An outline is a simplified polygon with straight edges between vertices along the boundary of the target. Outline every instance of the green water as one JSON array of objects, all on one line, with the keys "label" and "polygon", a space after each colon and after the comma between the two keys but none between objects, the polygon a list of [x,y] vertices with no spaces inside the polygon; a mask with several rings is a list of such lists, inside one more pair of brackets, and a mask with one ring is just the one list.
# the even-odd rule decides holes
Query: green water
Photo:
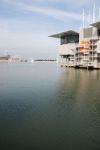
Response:
[{"label": "green water", "polygon": [[0,66],[0,150],[50,150],[100,150],[100,71],[77,70],[69,68],[63,68],[57,67],[57,65],[53,63],[49,63],[21,64],[6,64],[1,63]]}]

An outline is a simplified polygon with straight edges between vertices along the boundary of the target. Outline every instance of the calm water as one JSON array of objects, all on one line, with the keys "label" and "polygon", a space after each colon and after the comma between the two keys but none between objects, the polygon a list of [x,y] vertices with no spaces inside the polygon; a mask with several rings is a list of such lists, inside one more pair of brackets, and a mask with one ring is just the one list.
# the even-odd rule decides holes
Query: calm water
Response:
[{"label": "calm water", "polygon": [[51,63],[43,64],[37,63],[39,64],[2,64],[1,62],[0,67],[0,129],[0,149],[3,150],[43,150],[93,150],[100,150],[100,71],[74,70],[75,69],[61,68],[57,67],[56,64]]}]

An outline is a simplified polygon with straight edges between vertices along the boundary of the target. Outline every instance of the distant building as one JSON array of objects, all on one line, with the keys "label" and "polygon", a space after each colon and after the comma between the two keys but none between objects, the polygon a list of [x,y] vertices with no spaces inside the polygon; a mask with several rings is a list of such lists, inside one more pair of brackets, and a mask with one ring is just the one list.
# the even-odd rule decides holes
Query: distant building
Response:
[{"label": "distant building", "polygon": [[4,61],[8,61],[10,59],[10,55],[6,55],[8,56],[0,56],[0,60],[1,62]]},{"label": "distant building", "polygon": [[9,62],[20,62],[21,58],[18,56],[11,56],[9,60]]}]

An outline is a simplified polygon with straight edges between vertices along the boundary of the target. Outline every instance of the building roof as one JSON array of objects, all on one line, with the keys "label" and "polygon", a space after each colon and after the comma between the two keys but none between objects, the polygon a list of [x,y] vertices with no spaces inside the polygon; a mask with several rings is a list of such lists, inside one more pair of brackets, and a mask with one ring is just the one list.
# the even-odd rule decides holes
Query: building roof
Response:
[{"label": "building roof", "polygon": [[100,21],[96,22],[91,24],[90,25],[99,29],[100,29]]},{"label": "building roof", "polygon": [[48,37],[60,38],[64,36],[73,35],[79,35],[79,33],[75,31],[71,30],[70,30],[68,31],[67,31],[59,33],[52,35],[51,35]]}]

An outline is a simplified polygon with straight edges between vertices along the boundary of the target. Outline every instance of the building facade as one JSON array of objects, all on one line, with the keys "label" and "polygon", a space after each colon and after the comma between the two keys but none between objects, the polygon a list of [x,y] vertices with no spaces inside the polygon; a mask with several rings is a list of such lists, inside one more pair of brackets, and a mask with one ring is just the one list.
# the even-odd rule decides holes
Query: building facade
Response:
[{"label": "building facade", "polygon": [[52,35],[49,37],[60,38],[59,53],[59,57],[60,57],[59,61],[62,66],[69,66],[83,68],[87,68],[92,67],[90,68],[95,68],[99,69],[100,67],[100,22],[98,22],[91,24],[88,28],[84,28],[80,29],[79,33],[72,30],[71,30],[64,32]]},{"label": "building facade", "polygon": [[68,31],[52,35],[49,37],[60,38],[60,44],[58,48],[59,58],[60,56],[59,62],[61,65],[66,66],[66,65],[69,66],[73,66],[74,64],[75,51],[78,46],[79,40],[79,33],[76,32],[72,30],[70,30]]}]

